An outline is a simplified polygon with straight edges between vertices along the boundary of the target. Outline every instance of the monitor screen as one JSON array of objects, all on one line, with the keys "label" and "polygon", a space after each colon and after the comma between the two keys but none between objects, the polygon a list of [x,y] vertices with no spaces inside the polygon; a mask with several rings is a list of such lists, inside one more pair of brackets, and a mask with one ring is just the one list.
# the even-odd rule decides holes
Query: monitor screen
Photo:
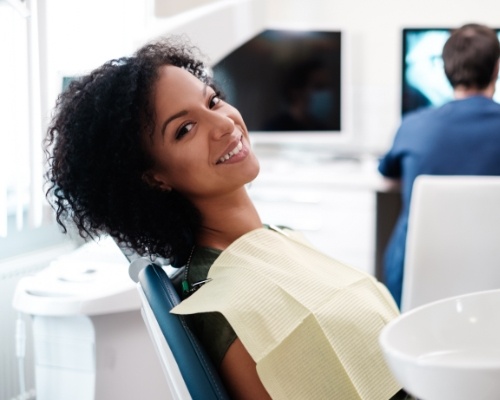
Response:
[{"label": "monitor screen", "polygon": [[310,134],[340,133],[342,129],[341,72],[341,31],[304,31],[269,29],[257,35],[229,54],[213,66],[214,79],[222,89],[227,101],[240,111],[250,132],[264,135],[269,133]]},{"label": "monitor screen", "polygon": [[[453,90],[445,75],[442,57],[442,49],[451,32],[451,28],[409,28],[403,29],[402,76],[402,114],[427,106],[439,106],[453,99]],[[497,88],[495,92],[494,100],[500,103],[500,81],[497,80]],[[497,34],[500,39],[500,30],[497,30]]]}]

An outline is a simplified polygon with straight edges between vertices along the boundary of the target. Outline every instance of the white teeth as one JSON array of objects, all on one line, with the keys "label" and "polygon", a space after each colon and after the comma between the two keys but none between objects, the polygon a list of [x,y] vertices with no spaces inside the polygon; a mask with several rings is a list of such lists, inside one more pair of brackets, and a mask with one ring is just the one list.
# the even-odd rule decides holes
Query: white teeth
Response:
[{"label": "white teeth", "polygon": [[228,160],[228,159],[237,154],[242,150],[243,146],[242,142],[240,141],[234,149],[225,155],[220,158],[219,161],[221,163]]}]

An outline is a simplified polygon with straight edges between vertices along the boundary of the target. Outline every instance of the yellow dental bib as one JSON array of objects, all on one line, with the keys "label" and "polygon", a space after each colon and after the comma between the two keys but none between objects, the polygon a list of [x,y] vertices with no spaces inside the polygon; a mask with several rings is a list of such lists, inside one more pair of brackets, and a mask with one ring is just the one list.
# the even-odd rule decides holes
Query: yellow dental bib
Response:
[{"label": "yellow dental bib", "polygon": [[400,389],[385,364],[378,342],[379,330],[398,314],[398,309],[387,290],[370,275],[338,262],[318,251],[294,231],[286,230],[279,232],[262,228],[246,233],[223,251],[212,266],[207,277],[213,279],[171,311],[177,314],[190,314],[204,312],[219,312],[224,315],[257,365],[257,371],[264,386],[273,399],[356,399],[381,400],[388,399]]}]

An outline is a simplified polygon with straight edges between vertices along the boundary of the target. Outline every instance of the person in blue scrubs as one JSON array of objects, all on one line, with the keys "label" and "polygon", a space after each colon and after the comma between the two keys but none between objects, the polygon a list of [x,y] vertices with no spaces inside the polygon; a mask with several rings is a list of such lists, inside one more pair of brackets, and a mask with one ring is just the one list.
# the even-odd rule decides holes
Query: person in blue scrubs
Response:
[{"label": "person in blue scrubs", "polygon": [[406,239],[410,203],[413,183],[416,177],[423,174],[430,175],[500,175],[500,105],[492,100],[499,70],[500,45],[495,31],[483,25],[475,24],[467,24],[454,31],[446,42],[442,54],[446,76],[453,88],[454,99],[439,107],[422,109],[406,114],[396,134],[391,148],[382,158],[378,167],[381,174],[388,178],[401,180],[402,209],[384,254],[384,281],[399,306],[401,301]]}]

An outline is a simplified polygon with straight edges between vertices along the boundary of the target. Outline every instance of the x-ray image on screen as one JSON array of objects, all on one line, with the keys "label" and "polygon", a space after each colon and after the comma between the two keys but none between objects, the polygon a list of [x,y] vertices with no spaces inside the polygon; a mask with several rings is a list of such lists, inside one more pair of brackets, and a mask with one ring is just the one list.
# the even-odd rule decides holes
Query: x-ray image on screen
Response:
[{"label": "x-ray image on screen", "polygon": [[[453,99],[453,90],[445,75],[442,54],[443,47],[450,34],[451,29],[440,28],[420,29],[403,29],[403,57],[402,110],[403,114],[422,107],[433,106],[440,106]],[[500,89],[499,82],[497,79],[497,89],[493,100],[500,102]]]}]

